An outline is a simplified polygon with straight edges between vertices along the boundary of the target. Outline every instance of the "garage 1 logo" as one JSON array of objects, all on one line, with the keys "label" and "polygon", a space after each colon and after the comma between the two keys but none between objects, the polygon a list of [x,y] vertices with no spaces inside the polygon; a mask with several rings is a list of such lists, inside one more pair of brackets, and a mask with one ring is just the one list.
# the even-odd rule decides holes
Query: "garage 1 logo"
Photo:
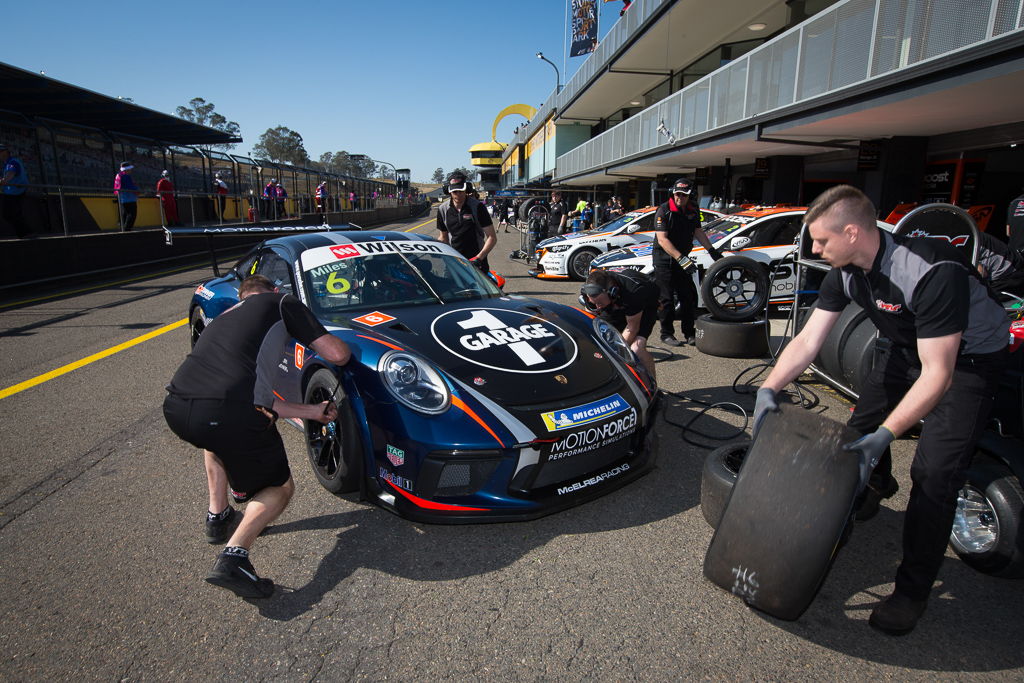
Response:
[{"label": "garage 1 logo", "polygon": [[524,373],[546,373],[566,367],[575,360],[578,350],[576,343],[563,329],[534,315],[501,309],[473,309],[448,312],[437,317],[431,325],[432,335],[439,344],[454,355],[480,366],[502,371]]}]

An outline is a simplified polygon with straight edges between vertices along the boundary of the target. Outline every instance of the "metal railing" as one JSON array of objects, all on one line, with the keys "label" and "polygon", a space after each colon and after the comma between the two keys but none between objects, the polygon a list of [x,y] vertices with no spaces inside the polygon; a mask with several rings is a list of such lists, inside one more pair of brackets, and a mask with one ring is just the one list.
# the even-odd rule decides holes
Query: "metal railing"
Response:
[{"label": "metal railing", "polygon": [[704,134],[795,104],[802,103],[865,82],[990,42],[1024,27],[1024,0],[977,0],[971,3],[944,0],[928,3],[893,0],[848,0],[837,4],[555,159],[554,180],[595,170],[637,154],[685,145],[688,138]]},{"label": "metal railing", "polygon": [[[217,225],[272,222],[314,215],[340,214],[346,212],[393,208],[413,204],[409,197],[382,196],[361,198],[355,208],[348,197],[333,195],[318,199],[312,194],[297,194],[281,200],[266,198],[256,192],[219,194],[214,192],[203,193],[175,191],[171,193],[137,191],[135,228],[171,227],[168,203],[172,203],[177,219],[173,224],[183,226]],[[81,230],[83,212],[88,215],[100,231],[125,231],[123,205],[112,192],[93,187],[30,183],[24,186],[25,220],[36,228],[46,227],[41,234],[69,236],[95,230]],[[170,200],[162,199],[161,194],[170,196]]]}]

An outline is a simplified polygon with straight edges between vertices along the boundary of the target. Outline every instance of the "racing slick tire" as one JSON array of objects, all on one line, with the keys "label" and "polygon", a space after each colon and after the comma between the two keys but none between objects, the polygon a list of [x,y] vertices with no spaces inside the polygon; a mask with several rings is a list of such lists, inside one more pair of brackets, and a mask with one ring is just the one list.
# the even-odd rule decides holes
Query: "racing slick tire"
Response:
[{"label": "racing slick tire", "polygon": [[190,330],[190,344],[193,349],[205,327],[205,321],[203,317],[203,313],[200,306],[194,307],[190,316],[189,328]]},{"label": "racing slick tire", "polygon": [[700,500],[701,510],[705,520],[713,529],[717,527],[747,452],[751,445],[750,439],[724,445],[710,452],[704,462],[700,491]]},{"label": "racing slick tire", "polygon": [[[327,425],[311,420],[305,421],[304,430],[307,447],[307,453],[314,476],[325,489],[332,493],[345,493],[359,490],[361,472],[360,459],[361,449],[358,427],[347,397],[343,394],[335,400],[338,411],[338,419]],[[330,399],[337,391],[339,380],[331,370],[321,368],[312,375],[305,392],[304,403],[319,403]]]},{"label": "racing slick tire", "polygon": [[705,314],[698,317],[695,323],[696,348],[705,354],[719,357],[740,358],[761,358],[768,355],[767,318],[760,318],[743,322],[727,322],[716,319],[709,314]]},{"label": "racing slick tire", "polygon": [[858,438],[858,433],[839,423],[794,406],[782,405],[778,413],[769,413],[748,452],[705,557],[704,574],[709,580],[744,600],[748,605],[781,619],[796,620],[813,600],[845,536],[860,483],[859,457],[842,449],[842,445]]},{"label": "racing slick tire", "polygon": [[768,274],[763,266],[749,257],[735,255],[720,259],[711,265],[705,273],[701,282],[701,296],[703,303],[709,314],[722,321],[741,322],[752,320],[766,308],[769,297],[769,285]]},{"label": "racing slick tire", "polygon": [[966,472],[966,482],[959,492],[956,512],[950,538],[950,545],[963,562],[982,573],[1005,578],[1024,578],[1024,537],[1022,523],[1024,500],[1020,481],[1006,466],[989,457],[977,454]]},{"label": "racing slick tire", "polygon": [[586,279],[590,272],[590,263],[599,253],[596,249],[588,248],[577,249],[567,264],[567,272],[572,279],[581,281]]},{"label": "racing slick tire", "polygon": [[524,225],[529,223],[529,218],[530,210],[539,202],[543,203],[543,198],[539,197],[534,197],[524,200],[520,205],[518,213],[518,217]]}]

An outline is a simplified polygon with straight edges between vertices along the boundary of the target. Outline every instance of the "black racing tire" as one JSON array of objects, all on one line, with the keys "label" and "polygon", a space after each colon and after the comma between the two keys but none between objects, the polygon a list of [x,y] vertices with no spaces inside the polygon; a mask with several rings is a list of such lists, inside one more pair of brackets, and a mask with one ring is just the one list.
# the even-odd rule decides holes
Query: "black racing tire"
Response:
[{"label": "black racing tire", "polygon": [[966,481],[959,493],[957,508],[950,537],[950,545],[963,562],[982,573],[1005,578],[1024,578],[1024,527],[1021,522],[1024,508],[1024,494],[1019,479],[1003,464],[979,453],[966,472]]},{"label": "black racing tire", "polygon": [[190,315],[190,321],[189,325],[190,333],[190,345],[193,350],[199,338],[205,328],[205,324],[201,307],[195,306]]},{"label": "black racing tire", "polygon": [[314,475],[322,486],[331,493],[345,493],[358,490],[362,471],[361,462],[362,447],[357,424],[347,396],[340,389],[335,393],[339,381],[335,374],[329,370],[322,368],[316,371],[310,379],[305,392],[304,403],[318,403],[329,400],[333,393],[339,414],[338,419],[327,425],[311,420],[305,421],[304,430],[309,461]]},{"label": "black racing tire", "polygon": [[586,280],[590,271],[590,263],[595,257],[599,255],[599,251],[592,248],[580,248],[571,257],[566,265],[567,272],[572,279],[580,281]]},{"label": "black racing tire", "polygon": [[872,321],[866,317],[859,322],[846,339],[840,355],[841,378],[845,385],[851,388],[856,395],[860,394],[873,367],[877,335],[877,329]]},{"label": "black racing tire", "polygon": [[780,411],[768,414],[747,454],[704,560],[704,574],[710,581],[740,597],[751,606],[781,619],[796,620],[813,600],[847,534],[860,479],[858,458],[840,447],[858,436],[851,428],[798,407],[783,404]]},{"label": "black racing tire", "polygon": [[717,527],[727,503],[746,454],[751,445],[750,439],[728,444],[711,451],[705,459],[702,474],[700,493],[701,511],[707,523],[713,528]]},{"label": "black racing tire", "polygon": [[761,358],[768,356],[767,318],[760,318],[744,322],[728,322],[714,319],[709,313],[701,316],[695,321],[696,346],[702,353],[713,356],[735,358]]},{"label": "black racing tire", "polygon": [[539,202],[543,202],[543,198],[537,197],[533,197],[525,200],[520,204],[518,212],[518,218],[524,223],[528,223],[530,210]]},{"label": "black racing tire", "polygon": [[737,322],[752,320],[766,308],[769,297],[769,282],[765,266],[748,257],[736,255],[720,259],[711,265],[705,273],[701,282],[701,295],[703,303],[709,314],[722,321]]}]

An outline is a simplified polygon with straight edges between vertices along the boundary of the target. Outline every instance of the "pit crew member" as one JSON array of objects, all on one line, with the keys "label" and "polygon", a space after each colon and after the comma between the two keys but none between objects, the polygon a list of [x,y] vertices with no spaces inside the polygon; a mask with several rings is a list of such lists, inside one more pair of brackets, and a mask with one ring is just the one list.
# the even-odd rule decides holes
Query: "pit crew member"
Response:
[{"label": "pit crew member", "polygon": [[800,374],[817,355],[830,329],[851,300],[861,306],[893,347],[872,370],[848,424],[864,436],[844,447],[862,457],[862,482],[867,481],[857,518],[868,518],[876,513],[880,498],[890,496],[899,488],[891,473],[890,442],[925,419],[911,469],[912,487],[904,520],[903,557],[896,574],[894,592],[874,608],[868,623],[891,636],[911,632],[922,614],[944,556],[965,471],[987,419],[1006,356],[1009,321],[1004,311],[957,249],[938,239],[895,236],[876,228],[874,205],[861,191],[845,184],[829,189],[813,202],[805,217],[815,253],[821,255],[832,267],[821,284],[818,302],[803,329],[786,348],[756,396],[754,434],[768,411],[777,409],[775,394]]},{"label": "pit crew member", "polygon": [[447,181],[443,191],[451,197],[440,205],[437,212],[436,224],[439,241],[449,244],[485,273],[489,271],[487,256],[496,244],[497,240],[492,220],[483,203],[467,194],[473,187],[462,173],[453,173]]},{"label": "pit crew member", "polygon": [[580,297],[587,309],[596,312],[620,332],[626,342],[645,366],[651,378],[656,380],[654,359],[646,348],[646,344],[658,314],[658,288],[648,277],[636,271],[629,270],[617,273],[599,269],[591,272],[580,291]]},{"label": "pit crew member", "polygon": [[[655,238],[652,256],[655,280],[660,292],[660,307],[659,311],[661,342],[670,346],[679,346],[685,343],[693,343],[695,335],[694,317],[697,300],[697,292],[691,274],[684,269],[682,264],[692,249],[694,236],[716,261],[722,258],[722,254],[713,246],[700,225],[700,210],[691,200],[693,185],[688,179],[680,178],[673,185],[671,198],[657,208],[655,219]],[[679,341],[674,335],[673,324],[676,300],[681,305],[680,326],[685,341]]]},{"label": "pit crew member", "polygon": [[[351,357],[348,345],[326,331],[309,309],[293,296],[280,293],[264,275],[246,277],[239,289],[240,303],[211,321],[172,378],[164,404],[164,416],[173,433],[204,451],[209,497],[205,536],[210,543],[226,543],[206,581],[231,590],[241,597],[266,598],[274,592],[273,580],[258,577],[249,559],[249,549],[261,531],[283,511],[295,491],[282,439],[275,426],[277,417],[310,419],[327,424],[338,417],[334,403],[306,404],[286,402],[274,396],[270,382],[286,342],[294,338],[334,364],[343,365]],[[227,500],[228,486],[236,503],[249,502],[244,517],[228,540],[227,535],[237,513]]]}]

